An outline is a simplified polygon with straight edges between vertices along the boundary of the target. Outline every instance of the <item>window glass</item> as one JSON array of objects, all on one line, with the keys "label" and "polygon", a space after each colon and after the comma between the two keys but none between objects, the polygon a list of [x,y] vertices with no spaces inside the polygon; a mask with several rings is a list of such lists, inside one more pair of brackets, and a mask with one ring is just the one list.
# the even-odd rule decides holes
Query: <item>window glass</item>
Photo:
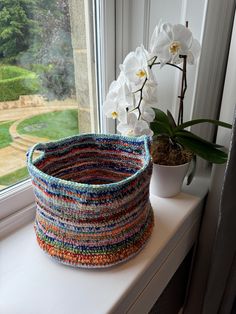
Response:
[{"label": "window glass", "polygon": [[1,0],[0,5],[0,191],[28,177],[26,166],[26,152],[34,143],[55,140],[83,132],[93,132],[98,130],[98,124],[96,117],[96,102],[94,93],[95,87],[93,71],[94,67],[91,56],[93,54],[90,43],[91,33],[88,8],[84,1],[52,0]]}]

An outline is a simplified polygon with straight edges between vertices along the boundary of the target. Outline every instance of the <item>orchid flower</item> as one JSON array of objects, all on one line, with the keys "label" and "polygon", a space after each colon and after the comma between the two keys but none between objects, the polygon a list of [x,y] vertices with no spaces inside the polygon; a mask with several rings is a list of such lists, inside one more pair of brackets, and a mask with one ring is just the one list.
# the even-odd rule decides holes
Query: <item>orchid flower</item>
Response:
[{"label": "orchid flower", "polygon": [[154,134],[153,133],[150,129],[149,124],[141,119],[138,119],[137,115],[133,112],[127,114],[127,122],[118,124],[117,129],[121,134],[128,136],[136,136],[147,135],[151,136]]},{"label": "orchid flower", "polygon": [[129,108],[134,106],[133,101],[134,103],[134,96],[131,92],[125,80],[125,78],[122,71],[117,80],[112,82],[109,89],[103,108],[104,112],[108,118],[118,119],[120,121],[126,121],[126,112]]},{"label": "orchid flower", "polygon": [[133,90],[134,91],[140,88],[143,84],[146,78],[148,78],[150,74],[150,69],[148,63],[148,52],[143,48],[145,47],[141,46],[136,48],[135,52],[130,52],[126,57],[122,65],[120,65],[120,68],[124,75],[131,85]]},{"label": "orchid flower", "polygon": [[199,40],[193,39],[193,41],[187,56],[187,60],[189,64],[193,65],[200,54],[201,48],[200,43],[197,41]]},{"label": "orchid flower", "polygon": [[154,31],[151,40],[150,51],[151,55],[157,55],[159,58],[162,64],[169,62],[177,64],[183,61],[180,56],[186,55],[190,57],[188,61],[192,64],[198,56],[200,52],[200,46],[197,41],[193,37],[191,31],[185,26],[180,24],[172,25],[168,23],[164,23],[164,24],[157,26]]},{"label": "orchid flower", "polygon": [[146,104],[144,105],[155,107],[158,102],[158,96],[157,83],[152,82],[150,85],[148,80],[144,87],[142,93],[142,104]]},{"label": "orchid flower", "polygon": [[[174,25],[167,23],[162,24],[161,21],[155,29],[151,38],[149,52],[142,46],[136,48],[136,50],[129,53],[120,67],[121,72],[117,80],[112,83],[110,87],[103,107],[106,116],[118,120],[117,130],[125,135],[139,136],[142,135],[154,135],[150,126],[155,118],[155,108],[158,100],[157,89],[158,85],[153,72],[153,66],[157,64],[163,66],[166,64],[179,68],[182,72],[182,81],[180,97],[180,107],[178,119],[178,126],[183,118],[183,101],[185,92],[187,87],[186,68],[186,63],[193,64],[200,54],[200,45],[197,40],[193,38],[191,31],[186,27],[180,24]],[[183,62],[182,68],[176,65]]]},{"label": "orchid flower", "polygon": [[105,113],[108,118],[117,119],[120,121],[125,121],[126,119],[126,108],[119,105],[119,103],[115,102],[111,99],[107,99],[104,104],[104,106],[103,108]]},{"label": "orchid flower", "polygon": [[153,109],[145,104],[146,105],[142,104],[140,109],[141,113],[141,118],[145,121],[149,123],[154,121],[153,120],[155,119],[155,113]]}]

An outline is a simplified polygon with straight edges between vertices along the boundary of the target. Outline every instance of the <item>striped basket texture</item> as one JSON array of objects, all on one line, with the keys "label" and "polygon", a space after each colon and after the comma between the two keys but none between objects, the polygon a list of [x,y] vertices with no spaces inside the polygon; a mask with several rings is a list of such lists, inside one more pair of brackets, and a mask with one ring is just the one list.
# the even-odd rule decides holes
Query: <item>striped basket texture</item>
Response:
[{"label": "striped basket texture", "polygon": [[[152,169],[152,164],[149,152],[149,138],[145,136],[137,138],[117,135],[108,135],[84,134],[53,142],[41,144],[37,144],[28,151],[28,169],[32,179],[37,207],[35,229],[38,243],[43,250],[55,259],[65,264],[80,267],[95,268],[112,266],[130,258],[139,252],[151,235],[153,224],[153,213],[149,199],[149,186]],[[33,160],[34,151],[41,151],[41,155]]]}]

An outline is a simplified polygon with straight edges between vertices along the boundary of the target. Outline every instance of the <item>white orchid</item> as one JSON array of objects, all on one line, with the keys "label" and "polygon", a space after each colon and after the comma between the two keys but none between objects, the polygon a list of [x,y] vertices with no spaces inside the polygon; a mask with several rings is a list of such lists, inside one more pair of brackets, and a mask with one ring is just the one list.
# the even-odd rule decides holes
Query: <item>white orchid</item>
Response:
[{"label": "white orchid", "polygon": [[156,51],[157,39],[161,30],[162,25],[162,21],[161,20],[155,28],[151,37],[149,48],[149,54],[150,58],[156,57]]},{"label": "white orchid", "polygon": [[142,104],[146,105],[147,106],[153,106],[155,107],[158,101],[158,96],[157,83],[152,82],[150,85],[148,80],[144,87],[142,93]]},{"label": "white orchid", "polygon": [[164,63],[171,62],[177,64],[182,62],[184,60],[179,56],[184,55],[189,56],[188,62],[192,64],[198,56],[200,52],[199,45],[196,39],[194,39],[190,30],[185,26],[180,24],[172,25],[168,23],[164,23],[164,24],[157,26],[154,31],[151,40],[150,51],[151,49],[151,55],[157,55],[163,65]]},{"label": "white orchid", "polygon": [[119,105],[119,103],[115,102],[111,99],[107,99],[104,104],[104,108],[103,106],[104,112],[108,118],[117,119],[120,121],[125,121],[126,119],[126,108]]},{"label": "white orchid", "polygon": [[193,39],[193,41],[187,56],[187,60],[189,64],[193,65],[194,64],[196,59],[199,57],[201,49],[200,43],[197,41],[199,40]]},{"label": "white orchid", "polygon": [[147,77],[148,78],[150,75],[150,68],[148,64],[148,52],[145,50],[143,46],[141,46],[136,48],[135,52],[130,52],[126,57],[122,65],[120,65],[120,68],[126,78],[131,85],[133,90],[134,91],[135,91],[141,87]]},{"label": "white orchid", "polygon": [[127,114],[127,122],[118,124],[117,129],[122,135],[131,136],[136,136],[147,135],[151,136],[154,134],[153,133],[150,129],[149,124],[145,121],[141,119],[138,119],[137,115],[133,112]]},{"label": "white orchid", "polygon": [[[124,135],[130,135],[134,136],[147,135],[152,136],[153,132],[150,128],[150,123],[154,121],[155,117],[155,112],[153,107],[156,107],[158,98],[157,91],[157,82],[153,72],[154,65],[161,64],[161,67],[166,64],[179,68],[182,72],[181,97],[180,101],[184,102],[183,100],[187,85],[186,78],[186,62],[193,64],[200,53],[200,45],[197,40],[193,38],[191,31],[186,27],[180,24],[174,25],[167,23],[164,24],[160,23],[155,29],[150,41],[150,51],[145,50],[143,46],[138,47],[135,51],[129,53],[120,67],[121,72],[117,80],[112,83],[110,87],[103,107],[106,116],[118,120],[117,130]],[[174,65],[184,62],[182,67]],[[180,123],[183,115],[180,115]]]},{"label": "white orchid", "polygon": [[111,85],[110,86],[103,108],[104,112],[108,118],[118,119],[120,121],[126,121],[126,112],[129,108],[134,106],[134,96],[131,92],[125,80],[123,73],[121,73],[116,81],[113,81]]},{"label": "white orchid", "polygon": [[145,104],[143,103],[140,107],[141,117],[143,120],[149,123],[153,121],[155,117],[155,113],[153,109]]}]

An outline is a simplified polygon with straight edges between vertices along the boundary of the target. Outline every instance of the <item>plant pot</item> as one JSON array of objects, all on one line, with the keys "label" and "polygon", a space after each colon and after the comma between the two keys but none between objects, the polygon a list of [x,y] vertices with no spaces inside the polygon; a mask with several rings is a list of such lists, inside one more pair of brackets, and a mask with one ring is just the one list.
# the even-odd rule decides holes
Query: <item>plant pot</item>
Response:
[{"label": "plant pot", "polygon": [[153,170],[150,185],[150,190],[151,194],[161,197],[165,198],[172,197],[180,193],[182,186],[184,178],[186,175],[189,168],[190,162],[187,163],[175,166],[170,166],[155,164],[153,164]]}]

